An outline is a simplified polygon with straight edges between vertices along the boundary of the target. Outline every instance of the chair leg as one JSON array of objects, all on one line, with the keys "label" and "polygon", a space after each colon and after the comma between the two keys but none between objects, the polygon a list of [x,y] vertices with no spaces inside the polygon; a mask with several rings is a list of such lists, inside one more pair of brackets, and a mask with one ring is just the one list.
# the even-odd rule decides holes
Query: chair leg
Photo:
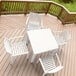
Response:
[{"label": "chair leg", "polygon": [[39,62],[39,58],[36,63],[38,64]]},{"label": "chair leg", "polygon": [[14,62],[16,58],[12,56],[11,55],[11,60],[10,64],[14,64],[12,63]]},{"label": "chair leg", "polygon": [[60,52],[61,51],[62,53],[63,50],[64,44],[63,46],[62,44]]},{"label": "chair leg", "polygon": [[11,57],[10,64],[13,64],[14,61],[12,55]]},{"label": "chair leg", "polygon": [[30,58],[29,57],[29,54],[28,53],[26,59]]},{"label": "chair leg", "polygon": [[45,74],[44,72],[42,76],[45,76],[46,72]]},{"label": "chair leg", "polygon": [[31,63],[33,63],[35,59],[36,55],[34,53],[31,60]]},{"label": "chair leg", "polygon": [[54,72],[53,75],[54,76]]},{"label": "chair leg", "polygon": [[28,46],[29,41],[26,33],[26,45]]}]

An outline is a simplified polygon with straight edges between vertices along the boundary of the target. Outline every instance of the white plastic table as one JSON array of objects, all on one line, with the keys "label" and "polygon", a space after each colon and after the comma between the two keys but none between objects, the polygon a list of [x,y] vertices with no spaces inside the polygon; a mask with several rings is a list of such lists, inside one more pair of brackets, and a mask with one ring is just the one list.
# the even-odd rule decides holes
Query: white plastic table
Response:
[{"label": "white plastic table", "polygon": [[31,60],[31,64],[34,60],[36,55],[39,54],[46,52],[51,51],[55,49],[58,49],[58,45],[52,32],[51,33],[51,29],[38,29],[36,30],[31,30],[27,31],[28,38],[30,41],[31,46],[33,51],[33,55]]}]

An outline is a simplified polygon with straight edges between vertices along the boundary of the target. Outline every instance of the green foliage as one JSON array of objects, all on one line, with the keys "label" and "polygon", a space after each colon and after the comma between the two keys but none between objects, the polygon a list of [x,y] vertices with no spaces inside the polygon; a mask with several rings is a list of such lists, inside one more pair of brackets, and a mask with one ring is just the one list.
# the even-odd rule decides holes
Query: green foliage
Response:
[{"label": "green foliage", "polygon": [[36,11],[41,12],[45,12],[46,11],[48,7],[48,3],[44,4],[46,3],[30,3],[28,11],[34,11],[38,12]]},{"label": "green foliage", "polygon": [[66,3],[73,2],[73,0],[58,0]]},{"label": "green foliage", "polygon": [[63,4],[68,10],[72,12],[76,12],[76,2],[74,3],[68,3],[70,4],[66,3],[68,4]]},{"label": "green foliage", "polygon": [[69,2],[71,3],[65,3],[61,1],[57,0],[53,0],[56,2],[64,6],[71,12],[76,12],[76,1],[74,0],[73,1],[73,3]]}]

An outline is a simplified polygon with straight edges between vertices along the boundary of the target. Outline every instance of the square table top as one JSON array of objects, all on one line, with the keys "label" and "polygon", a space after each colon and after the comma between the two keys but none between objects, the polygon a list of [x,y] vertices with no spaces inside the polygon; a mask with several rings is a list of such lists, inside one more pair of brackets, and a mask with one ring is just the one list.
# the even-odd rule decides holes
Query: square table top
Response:
[{"label": "square table top", "polygon": [[53,49],[58,49],[58,45],[52,32],[51,29],[37,29],[35,30],[31,30],[27,31],[28,38],[29,38],[32,49],[34,54],[37,54],[45,52],[55,50]]}]

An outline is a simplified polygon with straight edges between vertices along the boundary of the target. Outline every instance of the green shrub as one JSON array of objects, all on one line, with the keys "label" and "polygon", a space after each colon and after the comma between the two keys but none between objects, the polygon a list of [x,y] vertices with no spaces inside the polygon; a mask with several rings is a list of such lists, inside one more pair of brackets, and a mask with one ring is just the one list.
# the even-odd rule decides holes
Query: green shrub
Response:
[{"label": "green shrub", "polygon": [[64,6],[71,12],[76,12],[76,0],[73,0],[73,2],[65,3],[61,0],[53,0],[56,2]]}]

